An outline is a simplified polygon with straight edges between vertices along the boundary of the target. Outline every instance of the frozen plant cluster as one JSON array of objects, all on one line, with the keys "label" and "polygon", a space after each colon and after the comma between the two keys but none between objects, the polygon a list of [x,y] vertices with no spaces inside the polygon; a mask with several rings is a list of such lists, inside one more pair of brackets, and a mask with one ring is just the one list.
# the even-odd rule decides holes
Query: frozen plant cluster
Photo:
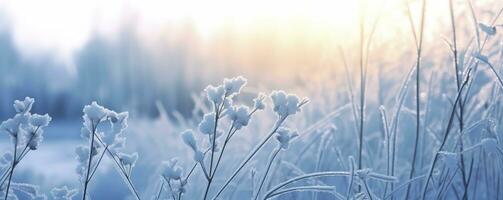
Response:
[{"label": "frozen plant cluster", "polygon": [[113,160],[117,170],[132,193],[138,199],[140,199],[138,192],[133,184],[131,174],[132,170],[138,159],[138,153],[135,152],[130,154],[124,152],[126,138],[124,132],[128,125],[128,112],[124,112],[118,113],[108,109],[94,102],[89,105],[86,105],[83,110],[83,118],[84,122],[81,131],[81,136],[88,144],[77,147],[75,151],[79,163],[76,170],[79,175],[83,188],[83,200],[88,199],[88,186],[98,169],[105,154],[112,160]]},{"label": "frozen plant cluster", "polygon": [[[186,191],[185,186],[191,183],[189,179],[194,172],[196,166],[204,174],[205,184],[204,191],[201,195],[203,199],[209,199],[212,194],[214,199],[219,198],[219,196],[257,153],[270,139],[273,135],[277,135],[278,147],[278,153],[280,149],[286,150],[291,140],[297,136],[296,132],[291,131],[287,128],[282,126],[289,115],[294,115],[309,101],[306,99],[301,99],[297,96],[292,94],[288,94],[283,91],[273,91],[270,96],[273,106],[273,110],[277,116],[276,121],[270,132],[250,153],[240,164],[230,176],[226,177],[222,174],[218,173],[223,161],[227,148],[236,134],[251,123],[255,113],[260,110],[265,109],[267,96],[261,92],[253,100],[253,105],[251,108],[245,105],[237,104],[234,100],[235,97],[240,95],[242,88],[248,83],[245,78],[239,76],[229,79],[225,79],[221,85],[214,86],[212,85],[207,86],[205,90],[207,100],[212,110],[204,115],[197,128],[199,134],[192,130],[186,130],[181,133],[182,141],[192,150],[194,165],[191,169],[185,169],[178,165],[178,161],[175,157],[169,161],[164,162],[161,171],[161,185],[158,193],[157,198],[166,197],[174,199],[182,199]],[[227,181],[220,185],[214,184],[217,178]],[[266,172],[263,177],[267,176]]]},{"label": "frozen plant cluster", "polygon": [[2,159],[0,161],[0,167],[2,174],[0,178],[0,195],[5,199],[17,199],[17,192],[23,193],[35,199],[46,199],[45,195],[39,194],[38,190],[38,186],[31,185],[23,183],[17,183],[13,182],[14,171],[29,152],[37,150],[43,139],[44,128],[47,127],[52,119],[48,114],[42,115],[31,113],[32,108],[35,101],[33,98],[27,97],[23,100],[15,100],[13,106],[16,113],[13,117],[4,121],[0,124],[0,133],[9,135],[12,146],[12,151],[3,153]]}]

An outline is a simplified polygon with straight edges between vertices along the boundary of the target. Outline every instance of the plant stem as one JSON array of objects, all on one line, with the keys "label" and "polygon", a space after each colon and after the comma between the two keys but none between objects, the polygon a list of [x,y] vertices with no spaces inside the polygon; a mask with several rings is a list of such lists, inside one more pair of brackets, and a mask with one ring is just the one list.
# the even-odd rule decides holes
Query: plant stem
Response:
[{"label": "plant stem", "polygon": [[92,150],[94,146],[94,139],[97,126],[99,123],[99,121],[98,120],[98,124],[94,125],[94,122],[92,122],[92,133],[90,139],[89,153],[87,170],[86,175],[86,177],[84,183],[84,188],[82,200],[85,200],[89,181],[89,177],[91,168],[92,158]]},{"label": "plant stem", "polygon": [[279,146],[273,153],[270,159],[265,172],[261,180],[261,182],[259,186],[254,199],[257,200],[260,194],[260,192],[266,179],[271,167],[274,160],[280,151],[281,149]]},{"label": "plant stem", "polygon": [[[421,118],[420,111],[420,84],[421,72],[420,68],[421,64],[421,56],[423,40],[424,23],[426,0],[423,0],[422,2],[421,21],[419,33],[419,39],[417,44],[416,71],[416,130],[413,155],[411,166],[411,170],[409,174],[409,180],[413,177],[415,173],[415,167],[416,159],[418,151],[418,147],[420,132],[420,116]],[[408,185],[405,199],[408,199],[410,193],[411,185]],[[410,25],[413,26],[413,24]]]},{"label": "plant stem", "polygon": [[[140,196],[139,196],[138,192],[132,183],[130,175],[128,175],[128,171],[124,168],[123,167],[118,159],[118,156],[114,153],[108,148],[105,148],[105,150],[108,154],[114,161],[117,167],[119,168],[121,177],[122,177],[128,186],[128,187],[133,194],[137,200],[141,200]],[[102,139],[97,135],[95,135],[97,140],[102,144],[100,145],[106,146]]]},{"label": "plant stem", "polygon": [[[364,123],[364,119],[365,99],[366,73],[364,67],[363,57],[364,39],[364,25],[363,10],[362,5],[360,5],[360,12],[359,16],[360,20],[360,40],[359,53],[360,75],[360,117],[359,138],[358,165],[358,169],[362,168],[363,141]],[[362,4],[361,0],[360,4]],[[359,190],[361,189],[359,186]]]},{"label": "plant stem", "polygon": [[17,163],[17,157],[16,159],[17,153],[17,148],[18,140],[18,136],[16,136],[15,139],[14,146],[14,150],[12,163],[10,171],[8,177],[7,187],[5,193],[5,200],[7,200],[9,192],[12,179],[13,173]]},{"label": "plant stem", "polygon": [[426,177],[426,182],[423,187],[420,198],[424,200],[426,197],[426,192],[435,166],[438,159],[439,153],[443,148],[446,143],[448,137],[451,130],[456,109],[463,91],[465,87],[468,83],[469,82],[472,68],[469,68],[465,79],[460,89],[457,94],[451,110],[449,119],[441,144],[435,153],[432,163],[428,171],[428,173]]},{"label": "plant stem", "polygon": [[230,183],[244,167],[255,155],[269,140],[281,125],[285,120],[286,120],[287,116],[284,116],[279,118],[271,132],[267,135],[267,137],[263,139],[261,143],[254,148],[253,150],[239,166],[233,173],[230,178],[228,178],[224,184],[219,190],[213,199],[214,200],[219,196]]}]

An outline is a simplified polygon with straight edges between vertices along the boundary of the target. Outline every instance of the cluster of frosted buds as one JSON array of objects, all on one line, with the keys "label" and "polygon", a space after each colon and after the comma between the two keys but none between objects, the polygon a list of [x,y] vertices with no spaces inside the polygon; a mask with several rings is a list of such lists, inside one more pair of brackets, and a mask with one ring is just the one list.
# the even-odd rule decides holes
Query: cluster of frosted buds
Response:
[{"label": "cluster of frosted buds", "polygon": [[120,152],[120,153],[117,154],[123,166],[130,169],[134,167],[138,159],[138,154],[139,153],[135,152],[131,154],[128,154]]},{"label": "cluster of frosted buds", "polygon": [[309,101],[306,99],[300,100],[299,97],[293,94],[288,94],[283,91],[273,91],[270,96],[272,100],[273,104],[273,111],[281,118],[285,118],[290,115],[293,115],[300,111],[300,109],[303,105],[307,103]]},{"label": "cluster of frosted buds", "polygon": [[168,180],[180,180],[182,176],[183,171],[181,167],[178,164],[178,159],[174,158],[168,161],[164,161],[161,166],[161,170],[162,176]]},{"label": "cluster of frosted buds", "polygon": [[298,136],[299,136],[297,132],[298,131],[293,131],[285,127],[281,127],[275,132],[277,133],[276,138],[279,143],[281,149],[285,150],[288,149],[290,142],[290,141]]},{"label": "cluster of frosted buds", "polygon": [[249,122],[251,117],[250,112],[248,107],[246,106],[240,105],[242,106],[233,106],[227,110],[227,115],[230,120],[233,121],[234,124],[233,124],[237,131],[243,127],[247,126]]},{"label": "cluster of frosted buds", "polygon": [[222,85],[216,86],[211,85],[207,86],[205,90],[207,95],[208,100],[216,105],[221,105],[221,103],[224,103],[224,105],[230,105],[231,101],[229,97],[233,98],[232,97],[240,93],[241,90],[247,82],[247,80],[241,76],[240,76],[230,79],[224,79],[224,81]]},{"label": "cluster of frosted buds", "polygon": [[[95,140],[91,157],[93,158],[98,152],[98,148],[103,145],[104,145],[107,150],[117,155],[118,158],[122,167],[127,168],[129,172],[135,165],[138,155],[137,153],[128,154],[121,152],[125,146],[126,138],[124,135],[124,131],[128,126],[128,119],[129,115],[128,112],[124,112],[118,113],[108,109],[94,102],[89,105],[86,105],[83,110],[84,115],[83,116],[84,122],[81,131],[81,137],[85,139],[89,140],[94,131],[94,136],[93,140]],[[77,171],[81,176],[85,176],[85,172],[87,165],[89,153],[88,147],[78,147],[76,151],[79,164]],[[103,123],[109,122],[110,128],[104,132],[98,131],[98,126]]]},{"label": "cluster of frosted buds", "polygon": [[49,115],[30,114],[30,112],[34,102],[34,98],[27,97],[22,101],[18,100],[14,101],[13,106],[16,112],[15,117],[8,119],[0,124],[0,132],[4,132],[10,135],[13,142],[19,146],[23,146],[25,145],[31,150],[36,150],[43,139],[43,128],[47,127],[52,119]]},{"label": "cluster of frosted buds", "polygon": [[182,133],[182,138],[185,144],[189,146],[193,151],[194,155],[193,157],[194,161],[199,162],[197,163],[203,162],[204,158],[204,154],[199,148],[197,144],[197,142],[194,136],[194,134],[192,130],[187,130],[183,132]]},{"label": "cluster of frosted buds", "polygon": [[204,115],[202,121],[199,123],[198,128],[199,131],[204,134],[213,134],[215,127],[215,114],[216,113],[212,112]]},{"label": "cluster of frosted buds", "polygon": [[[207,86],[205,90],[207,99],[213,104],[213,111],[205,114],[198,126],[198,130],[203,134],[208,135],[208,142],[210,148],[215,148],[211,151],[215,152],[219,150],[218,139],[224,132],[221,130],[216,128],[218,125],[218,120],[224,116],[227,116],[233,124],[232,128],[236,131],[248,125],[251,117],[252,113],[265,107],[264,100],[266,96],[262,94],[254,100],[254,110],[252,111],[247,107],[242,105],[240,106],[233,106],[232,98],[240,93],[242,89],[246,84],[247,80],[241,76],[229,79],[225,79],[221,85],[215,86],[211,85]],[[200,150],[195,151],[195,158],[202,160],[204,156]],[[194,151],[194,146],[189,145],[190,146]]]}]

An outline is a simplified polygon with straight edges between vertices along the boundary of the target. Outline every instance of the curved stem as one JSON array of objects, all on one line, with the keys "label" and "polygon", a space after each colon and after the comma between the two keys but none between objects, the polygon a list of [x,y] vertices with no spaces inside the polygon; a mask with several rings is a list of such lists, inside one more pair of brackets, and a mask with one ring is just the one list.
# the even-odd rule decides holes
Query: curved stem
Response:
[{"label": "curved stem", "polygon": [[329,171],[327,172],[320,172],[307,174],[290,179],[279,184],[273,188],[268,191],[265,196],[266,198],[281,188],[291,183],[306,179],[311,178],[321,177],[328,176],[350,176],[351,174],[350,172],[336,171]]},{"label": "curved stem", "polygon": [[289,193],[297,191],[310,191],[327,192],[333,194],[332,191],[333,191],[335,187],[331,186],[301,186],[299,187],[294,187],[283,190],[281,190],[276,193],[272,194],[269,196],[264,197],[264,200],[287,193]]},{"label": "curved stem", "polygon": [[263,176],[260,184],[255,197],[254,199],[257,200],[260,194],[260,192],[266,179],[271,167],[274,160],[280,151],[281,149],[279,146],[273,153],[268,164],[265,172]]},{"label": "curved stem", "polygon": [[279,118],[271,132],[267,135],[267,137],[263,139],[261,143],[254,148],[253,150],[239,166],[233,173],[230,178],[228,178],[224,184],[217,193],[214,198],[211,198],[214,200],[219,196],[230,183],[244,167],[255,155],[269,140],[277,130],[284,121],[286,120],[287,116],[284,116]]}]

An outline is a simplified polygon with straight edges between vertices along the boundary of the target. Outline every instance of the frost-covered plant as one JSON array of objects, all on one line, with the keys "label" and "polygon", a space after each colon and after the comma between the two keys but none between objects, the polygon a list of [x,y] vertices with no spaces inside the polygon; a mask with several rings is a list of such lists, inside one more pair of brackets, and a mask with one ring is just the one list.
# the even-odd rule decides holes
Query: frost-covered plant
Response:
[{"label": "frost-covered plant", "polygon": [[[79,163],[76,170],[80,177],[80,180],[83,185],[83,199],[87,199],[87,195],[88,186],[95,174],[105,154],[114,161],[116,168],[135,197],[135,198],[140,199],[137,191],[132,182],[131,177],[132,168],[134,167],[138,158],[138,153],[127,154],[123,152],[126,139],[123,132],[127,128],[128,112],[117,113],[97,104],[96,102],[92,102],[90,105],[86,105],[83,110],[84,116],[83,115],[84,122],[81,131],[81,138],[88,140],[89,146],[80,146],[75,149]],[[108,129],[102,132],[100,126],[106,126],[108,123]]]},{"label": "frost-covered plant", "polygon": [[162,184],[161,185],[156,199],[160,198],[166,184],[168,185],[168,189],[170,196],[173,200],[180,200],[185,192],[185,185],[187,184],[187,180],[190,175],[190,172],[184,179],[183,174],[183,169],[179,164],[177,158],[174,158],[168,161],[164,161],[161,165],[161,175],[162,179],[161,180]]},{"label": "frost-covered plant", "polygon": [[[265,103],[266,95],[260,92],[253,102],[253,106],[251,109],[247,106],[234,104],[233,98],[238,95],[247,82],[245,78],[241,76],[229,79],[224,79],[223,84],[217,86],[209,85],[205,90],[207,98],[212,108],[211,112],[205,113],[197,128],[205,142],[199,145],[196,134],[191,130],[186,130],[181,134],[183,142],[193,151],[193,159],[196,163],[186,178],[177,177],[178,179],[167,177],[164,172],[163,176],[169,186],[172,184],[171,180],[182,180],[177,184],[184,186],[196,165],[200,167],[204,175],[207,182],[204,193],[203,199],[207,199],[208,197],[223,157],[230,141],[237,132],[248,126],[256,111],[265,109]],[[244,167],[275,133],[278,133],[277,138],[280,144],[276,151],[288,148],[288,144],[290,140],[296,136],[292,133],[288,133],[286,128],[280,128],[286,118],[299,112],[301,107],[307,103],[307,99],[301,99],[295,95],[286,93],[282,91],[275,91],[270,94],[273,104],[273,110],[277,116],[277,120],[271,131],[263,141],[258,145],[251,152],[228,179],[220,189],[214,198],[217,198],[226,187]],[[176,162],[171,161],[164,164],[163,171],[168,172],[175,166]],[[173,193],[177,188],[171,189],[173,199],[181,198],[183,193]],[[227,120],[230,124],[225,132],[223,120]],[[163,189],[161,184],[159,195]]]},{"label": "frost-covered plant", "polygon": [[15,100],[13,106],[16,112],[15,116],[2,122],[0,125],[0,132],[8,134],[10,137],[13,148],[12,152],[6,152],[3,156],[0,165],[3,171],[0,180],[0,191],[6,199],[17,198],[15,194],[10,191],[12,189],[31,194],[35,197],[39,198],[38,193],[28,192],[24,189],[30,189],[30,191],[36,191],[37,187],[26,184],[17,183],[13,183],[12,179],[14,175],[14,171],[22,159],[31,151],[37,150],[43,139],[43,128],[47,127],[52,119],[49,115],[45,114],[46,115],[33,114],[30,112],[35,101],[33,98],[27,97],[23,100]]}]

